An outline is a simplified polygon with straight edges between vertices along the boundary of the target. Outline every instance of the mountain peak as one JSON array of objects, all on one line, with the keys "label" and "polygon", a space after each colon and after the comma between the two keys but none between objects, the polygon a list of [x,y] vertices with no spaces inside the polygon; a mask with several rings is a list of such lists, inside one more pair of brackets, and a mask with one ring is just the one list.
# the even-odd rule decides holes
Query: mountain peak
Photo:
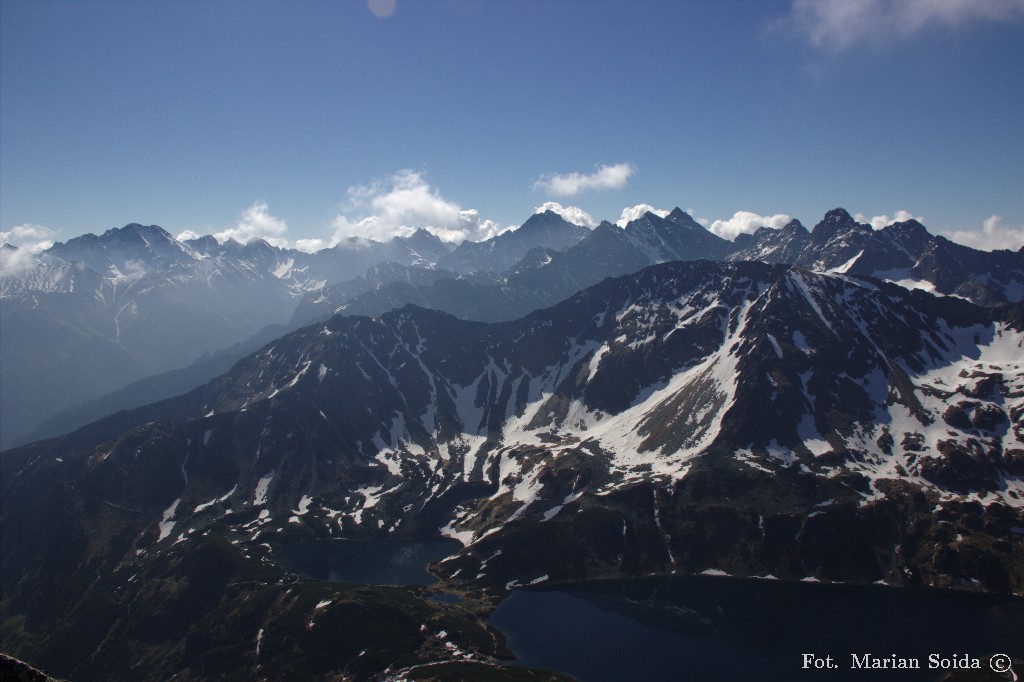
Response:
[{"label": "mountain peak", "polygon": [[558,251],[563,251],[577,244],[591,233],[589,229],[571,222],[558,213],[548,210],[530,216],[521,226],[479,242],[464,242],[437,262],[438,267],[460,273],[495,271],[500,272],[512,269],[532,248],[541,247]]},{"label": "mountain peak", "polygon": [[731,244],[698,223],[689,215],[677,208],[663,218],[649,211],[638,219],[629,222],[624,229],[625,233],[651,264],[673,260],[719,259],[724,258]]},{"label": "mountain peak", "polygon": [[871,233],[872,229],[869,225],[858,223],[844,208],[835,208],[826,213],[822,220],[812,229],[812,234],[817,241],[828,240],[841,233],[846,233],[858,231]]},{"label": "mountain peak", "polygon": [[623,230],[619,226],[606,220],[602,220],[597,227],[594,228],[592,232],[596,233],[600,232],[602,233],[612,231],[616,232],[620,232]]},{"label": "mountain peak", "polygon": [[184,240],[184,243],[194,250],[200,253],[208,253],[221,245],[213,235],[205,235],[196,238]]},{"label": "mountain peak", "polygon": [[398,238],[409,243],[440,245],[445,242],[440,237],[426,229],[421,227],[416,229],[413,233],[405,237]]},{"label": "mountain peak", "polygon": [[573,226],[574,224],[565,219],[562,215],[551,210],[547,210],[532,215],[515,231],[518,232],[523,230],[527,231],[541,229],[549,229],[553,227],[565,225],[568,226]]},{"label": "mountain peak", "polygon": [[589,233],[589,229],[571,222],[562,215],[550,210],[541,213],[533,214],[518,228],[510,232],[502,233],[498,238],[508,235],[507,239],[521,239],[525,237],[537,241],[536,245],[560,250],[567,248],[581,239]]},{"label": "mountain peak", "polygon": [[274,250],[273,246],[263,238],[259,237],[254,237],[246,242],[242,250],[248,252]]},{"label": "mountain peak", "polygon": [[925,226],[915,219],[911,219],[906,221],[898,222],[889,225],[883,228],[882,232],[894,235],[902,241],[907,242],[913,242],[915,249],[923,248],[924,243],[932,237]]},{"label": "mountain peak", "polygon": [[851,222],[854,220],[847,210],[841,207],[837,207],[827,212],[824,217],[824,221],[829,222]]},{"label": "mountain peak", "polygon": [[893,222],[890,226],[893,227],[898,227],[915,231],[923,231],[927,232],[927,228],[917,220],[913,218],[906,221]]},{"label": "mountain peak", "polygon": [[122,272],[139,270],[140,264],[169,263],[197,258],[196,254],[188,245],[178,241],[164,229],[156,225],[145,226],[138,223],[129,223],[123,227],[109,229],[99,236],[89,233],[70,239],[66,242],[57,242],[45,252],[67,262],[76,261],[97,272],[107,272],[110,267]]},{"label": "mountain peak", "polygon": [[667,215],[665,219],[681,224],[687,225],[693,227],[698,227],[702,229],[706,229],[692,218],[689,214],[678,207],[676,207]]},{"label": "mountain peak", "polygon": [[139,236],[144,238],[151,237],[173,241],[173,236],[161,227],[157,225],[151,225],[147,226],[137,223],[130,223],[120,228],[111,228],[104,232],[100,239],[106,240],[121,239],[126,237]]}]

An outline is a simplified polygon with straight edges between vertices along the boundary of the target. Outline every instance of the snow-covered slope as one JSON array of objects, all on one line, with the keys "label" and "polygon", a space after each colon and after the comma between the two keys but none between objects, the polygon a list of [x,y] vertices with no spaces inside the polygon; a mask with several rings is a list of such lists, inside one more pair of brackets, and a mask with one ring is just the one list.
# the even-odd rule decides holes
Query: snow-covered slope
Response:
[{"label": "snow-covered slope", "polygon": [[[1022,589],[1020,543],[1005,545],[1024,518],[1024,350],[1020,308],[989,309],[873,281],[764,264],[699,262],[664,264],[589,288],[559,306],[508,323],[484,325],[409,306],[378,318],[336,317],[285,337],[246,359],[214,383],[137,416],[139,425],[163,414],[175,424],[156,424],[107,440],[110,427],[13,452],[8,480],[75,474],[98,483],[116,470],[131,478],[142,461],[171,457],[177,473],[152,500],[109,499],[143,506],[150,523],[137,541],[158,551],[216,524],[243,542],[263,542],[281,532],[341,536],[438,533],[456,537],[468,546],[451,564],[451,577],[496,586],[531,580],[542,574],[559,578],[655,571],[725,572],[830,579],[946,584],[975,580],[992,589]],[[224,513],[260,509],[257,521]]]}]

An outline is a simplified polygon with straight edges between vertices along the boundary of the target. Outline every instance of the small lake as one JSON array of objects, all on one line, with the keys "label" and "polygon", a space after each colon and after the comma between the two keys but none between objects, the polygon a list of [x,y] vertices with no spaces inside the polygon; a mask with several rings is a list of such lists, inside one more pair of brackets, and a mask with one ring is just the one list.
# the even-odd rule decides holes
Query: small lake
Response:
[{"label": "small lake", "polygon": [[[895,680],[902,682],[939,679],[953,668],[929,669],[929,655],[937,654],[951,665],[954,655],[977,657],[987,673],[992,653],[1024,656],[1024,599],[987,596],[944,590],[907,590],[873,586],[830,585],[705,576],[678,578],[597,581],[549,591],[516,591],[499,606],[488,622],[506,634],[509,646],[519,657],[516,664],[553,669],[571,674],[583,682],[634,680],[712,681],[717,680]],[[852,670],[852,654],[918,659],[921,670]],[[803,669],[803,654],[830,657],[835,670]]]},{"label": "small lake", "polygon": [[276,563],[312,579],[334,582],[398,585],[431,585],[437,581],[425,567],[452,554],[463,546],[457,541],[445,538],[417,540],[387,538],[367,540],[313,540],[279,547],[274,550]]}]

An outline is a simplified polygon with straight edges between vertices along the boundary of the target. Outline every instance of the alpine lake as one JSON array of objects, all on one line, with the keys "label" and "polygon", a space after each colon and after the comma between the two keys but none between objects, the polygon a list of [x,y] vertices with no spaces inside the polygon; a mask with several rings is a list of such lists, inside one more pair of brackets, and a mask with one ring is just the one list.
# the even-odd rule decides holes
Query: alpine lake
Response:
[{"label": "alpine lake", "polygon": [[[929,588],[894,588],[883,585],[851,585],[702,575],[682,577],[655,577],[589,581],[513,590],[498,606],[487,622],[506,636],[508,647],[519,657],[511,664],[554,670],[571,675],[583,682],[609,682],[623,680],[898,680],[902,682],[940,680],[954,672],[956,680],[1013,679],[1006,666],[1024,680],[1024,598]],[[274,551],[278,563],[311,579],[334,582],[397,585],[432,585],[436,580],[425,568],[461,547],[455,540],[441,539],[317,540],[280,547]],[[455,605],[458,595],[438,594],[430,598]]]}]

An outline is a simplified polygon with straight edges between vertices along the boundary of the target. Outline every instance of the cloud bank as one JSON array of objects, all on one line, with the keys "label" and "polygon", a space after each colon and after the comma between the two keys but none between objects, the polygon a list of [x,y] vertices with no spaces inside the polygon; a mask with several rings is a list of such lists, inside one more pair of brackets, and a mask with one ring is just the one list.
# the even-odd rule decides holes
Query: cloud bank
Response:
[{"label": "cloud bank", "polygon": [[592,216],[579,207],[573,206],[564,206],[557,202],[550,201],[534,208],[534,213],[542,213],[546,211],[551,211],[560,215],[569,222],[581,226],[591,228],[595,227],[597,223]]},{"label": "cloud bank", "polygon": [[864,44],[880,44],[896,38],[909,36],[935,25],[957,28],[966,24],[981,21],[1024,21],[1024,4],[1019,0],[794,0],[790,14],[778,25],[803,37],[814,47],[836,53],[842,52]]},{"label": "cloud bank", "polygon": [[421,172],[405,169],[383,180],[376,180],[368,184],[351,186],[348,190],[344,212],[336,216],[332,223],[334,230],[333,244],[351,237],[383,241],[396,236],[407,236],[419,228],[425,228],[445,241],[482,240],[509,229],[489,220],[482,219],[476,209],[463,209],[456,203],[445,198],[425,180]]},{"label": "cloud bank", "polygon": [[310,239],[299,239],[295,241],[294,247],[296,250],[308,253],[314,253],[330,246],[325,240],[318,238],[312,238]]},{"label": "cloud bank", "polygon": [[565,174],[545,174],[535,181],[533,186],[534,190],[541,190],[552,196],[571,197],[588,190],[620,189],[625,186],[629,178],[637,170],[631,163],[621,163],[613,165],[600,165],[594,173],[584,174],[576,172]]},{"label": "cloud bank", "polygon": [[1024,226],[1012,227],[1005,225],[1002,216],[995,214],[984,221],[981,230],[969,230],[949,232],[945,234],[952,241],[981,250],[990,251],[999,249],[1020,250],[1024,244]]},{"label": "cloud bank", "polygon": [[6,243],[18,248],[15,250],[0,248],[0,271],[0,275],[14,275],[22,272],[32,267],[37,262],[36,258],[37,254],[53,245],[56,232],[44,226],[32,224],[21,224],[13,227],[8,231],[0,231],[0,247]]},{"label": "cloud bank", "polygon": [[34,254],[43,251],[53,245],[56,232],[44,226],[33,224],[21,224],[13,227],[8,231],[0,231],[0,245],[7,243]]},{"label": "cloud bank", "polygon": [[886,215],[879,215],[868,218],[863,213],[858,213],[853,216],[856,222],[870,224],[874,230],[879,230],[889,225],[899,222],[905,222],[913,219],[923,223],[925,219],[921,216],[916,216],[905,210],[897,210],[892,218]]},{"label": "cloud bank", "polygon": [[671,212],[668,210],[658,209],[648,204],[642,203],[633,206],[624,208],[616,224],[621,227],[625,227],[628,223],[641,217],[646,213],[650,212],[661,217],[665,217]]},{"label": "cloud bank", "polygon": [[769,216],[764,216],[748,211],[738,211],[730,218],[725,220],[719,219],[712,222],[708,228],[711,232],[731,241],[740,234],[755,232],[758,228],[765,226],[777,229],[784,227],[792,218],[786,214],[776,214]]},{"label": "cloud bank", "polygon": [[285,221],[270,214],[267,202],[263,201],[256,201],[240,215],[238,222],[232,227],[212,235],[221,243],[229,239],[233,239],[244,244],[253,239],[263,239],[272,245],[284,248],[288,248],[288,241],[286,235],[288,228]]}]

